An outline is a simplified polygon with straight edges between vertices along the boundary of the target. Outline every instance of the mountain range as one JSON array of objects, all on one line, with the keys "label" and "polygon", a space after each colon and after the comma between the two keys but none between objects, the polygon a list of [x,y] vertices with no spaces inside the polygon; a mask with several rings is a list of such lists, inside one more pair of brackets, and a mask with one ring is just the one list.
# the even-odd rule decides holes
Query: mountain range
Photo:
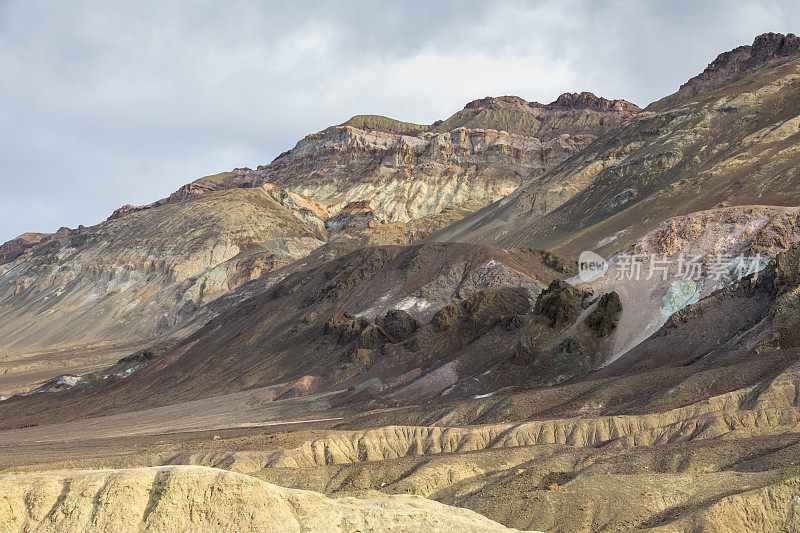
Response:
[{"label": "mountain range", "polygon": [[[274,518],[307,529],[365,530],[712,531],[794,530],[800,526],[800,401],[800,39],[771,32],[718,57],[676,92],[642,108],[627,101],[568,91],[547,105],[510,95],[476,99],[448,118],[425,125],[363,114],[306,137],[268,164],[205,176],[146,206],[123,205],[95,226],[23,235],[0,246],[0,480],[6,494],[0,520],[16,529],[101,530],[117,517],[127,526],[154,529],[275,529]],[[588,258],[603,266],[600,275],[587,276]]]}]

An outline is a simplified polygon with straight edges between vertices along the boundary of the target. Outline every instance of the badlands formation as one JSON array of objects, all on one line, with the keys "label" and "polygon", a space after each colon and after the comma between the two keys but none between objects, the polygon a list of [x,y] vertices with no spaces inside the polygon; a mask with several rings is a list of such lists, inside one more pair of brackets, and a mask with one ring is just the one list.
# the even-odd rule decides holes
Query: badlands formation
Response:
[{"label": "badlands formation", "polygon": [[[305,138],[267,165],[199,178],[151,205],[121,207],[99,225],[20,236],[0,248],[0,531],[208,531],[795,531],[800,529],[800,49],[795,35],[766,34],[719,57],[675,93],[645,107],[584,93],[566,93],[548,105],[508,96],[477,99],[449,118],[425,126],[364,114]],[[587,277],[585,251],[594,251],[606,272]],[[695,271],[680,270],[691,257]]]}]

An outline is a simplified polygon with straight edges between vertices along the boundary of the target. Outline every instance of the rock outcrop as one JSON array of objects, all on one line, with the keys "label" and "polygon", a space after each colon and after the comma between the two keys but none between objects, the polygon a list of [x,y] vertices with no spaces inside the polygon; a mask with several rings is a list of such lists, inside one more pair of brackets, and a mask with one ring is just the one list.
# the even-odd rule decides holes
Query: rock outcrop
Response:
[{"label": "rock outcrop", "polygon": [[325,227],[328,229],[339,229],[351,227],[375,227],[378,223],[376,215],[366,200],[352,202],[348,204],[334,215],[325,221]]},{"label": "rock outcrop", "polygon": [[499,199],[585,147],[597,137],[632,120],[642,110],[625,100],[608,100],[585,92],[564,94],[550,104],[531,103],[514,96],[488,97],[468,103],[465,108],[446,120],[428,126],[405,123],[382,117],[359,115],[342,125],[308,136],[270,164],[236,178],[235,183],[244,187],[271,182],[285,189],[301,193],[326,206],[341,206],[359,201],[368,201],[378,217],[390,221],[405,221],[440,212],[450,206],[472,200],[485,204]]},{"label": "rock outcrop", "polygon": [[559,328],[572,322],[576,317],[582,308],[586,307],[590,294],[562,280],[554,280],[545,290],[541,292],[534,308],[534,312],[547,318],[553,328]]},{"label": "rock outcrop", "polygon": [[412,335],[419,327],[418,323],[407,311],[393,309],[388,311],[384,317],[376,319],[376,322],[395,342],[404,340]]},{"label": "rock outcrop", "polygon": [[601,338],[609,336],[617,324],[622,307],[619,295],[614,291],[602,295],[596,307],[587,317],[586,324]]},{"label": "rock outcrop", "polygon": [[367,201],[379,218],[389,221],[404,221],[438,213],[451,206],[469,201],[475,201],[485,204],[503,197],[521,184],[535,177],[588,145],[594,137],[590,135],[560,135],[543,142],[532,136],[492,130],[458,128],[444,133],[425,132],[415,136],[358,129],[344,125],[330,128],[301,140],[295,148],[283,154],[269,164],[236,179],[234,185],[248,187],[270,182],[284,189],[305,195],[327,208],[337,210],[354,202]]},{"label": "rock outcrop", "polygon": [[333,334],[339,343],[346,344],[357,338],[370,324],[367,320],[361,317],[357,317],[344,313],[337,313],[326,322],[324,329],[324,334]]},{"label": "rock outcrop", "polygon": [[139,206],[135,206],[128,204],[119,208],[112,213],[107,220],[113,220],[137,212],[153,208],[176,203],[210,192],[226,189],[230,187],[234,179],[243,175],[251,169],[245,168],[238,168],[231,171],[203,177],[196,180],[183,186],[168,197],[146,205]]},{"label": "rock outcrop", "polygon": [[549,104],[530,102],[516,96],[488,97],[475,100],[467,104],[463,110],[458,112],[448,119],[433,124],[429,130],[440,132],[449,131],[457,127],[492,129],[533,136],[543,141],[548,141],[564,134],[597,136],[628,122],[641,111],[639,107],[625,100],[609,100],[595,95],[589,92],[565,93]]}]

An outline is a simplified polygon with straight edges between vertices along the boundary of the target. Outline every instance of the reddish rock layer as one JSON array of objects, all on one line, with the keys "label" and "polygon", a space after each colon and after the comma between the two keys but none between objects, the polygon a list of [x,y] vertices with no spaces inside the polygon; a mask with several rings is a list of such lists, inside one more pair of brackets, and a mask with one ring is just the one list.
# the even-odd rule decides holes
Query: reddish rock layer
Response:
[{"label": "reddish rock layer", "polygon": [[12,262],[25,253],[29,249],[51,234],[43,233],[24,233],[0,246],[0,265]]}]

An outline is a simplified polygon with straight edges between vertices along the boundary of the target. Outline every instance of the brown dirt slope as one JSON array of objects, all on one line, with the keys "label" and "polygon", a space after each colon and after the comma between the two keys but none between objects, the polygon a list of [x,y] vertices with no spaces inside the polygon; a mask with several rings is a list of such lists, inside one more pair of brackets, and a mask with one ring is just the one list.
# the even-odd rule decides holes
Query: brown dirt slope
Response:
[{"label": "brown dirt slope", "polygon": [[[485,369],[504,356],[513,329],[499,322],[527,312],[546,281],[574,273],[574,263],[552,254],[534,250],[520,250],[508,253],[496,248],[465,244],[430,244],[410,247],[388,246],[362,249],[311,269],[293,273],[267,290],[227,310],[155,360],[146,361],[126,374],[132,364],[102,373],[95,374],[54,404],[45,396],[15,397],[0,403],[0,410],[23,410],[45,416],[74,418],[84,414],[129,410],[281,383],[298,383],[287,395],[354,387],[373,377],[386,382],[398,378],[395,388],[404,397],[436,395],[457,382]],[[413,338],[398,339],[384,321],[390,309],[403,310],[424,326],[413,332]],[[472,302],[454,312],[451,331],[444,334],[434,325],[437,312],[454,302]],[[346,339],[326,325],[337,314],[347,314],[360,325]],[[431,370],[444,377],[428,384],[414,381]]]}]

